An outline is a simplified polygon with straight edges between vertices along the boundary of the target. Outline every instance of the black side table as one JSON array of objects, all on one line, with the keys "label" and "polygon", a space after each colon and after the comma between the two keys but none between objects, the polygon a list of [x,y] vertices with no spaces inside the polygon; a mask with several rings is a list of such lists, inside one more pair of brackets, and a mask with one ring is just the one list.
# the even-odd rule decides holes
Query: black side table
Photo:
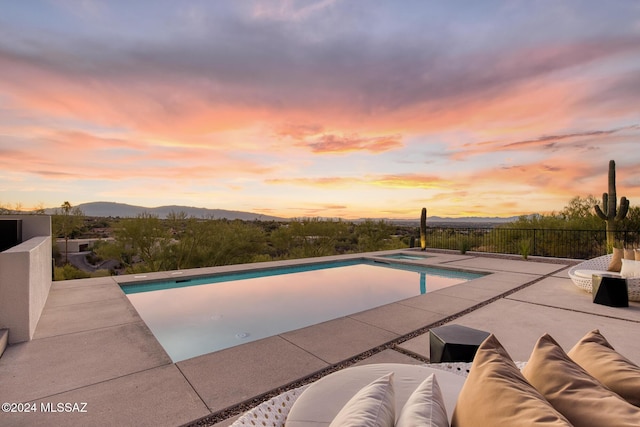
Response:
[{"label": "black side table", "polygon": [[467,327],[453,324],[434,328],[429,331],[430,339],[430,363],[453,362],[472,362],[479,345],[491,334],[487,332]]},{"label": "black side table", "polygon": [[600,274],[594,274],[592,277],[592,291],[593,303],[614,307],[628,307],[628,289],[626,279],[618,276],[608,275],[605,272]]}]

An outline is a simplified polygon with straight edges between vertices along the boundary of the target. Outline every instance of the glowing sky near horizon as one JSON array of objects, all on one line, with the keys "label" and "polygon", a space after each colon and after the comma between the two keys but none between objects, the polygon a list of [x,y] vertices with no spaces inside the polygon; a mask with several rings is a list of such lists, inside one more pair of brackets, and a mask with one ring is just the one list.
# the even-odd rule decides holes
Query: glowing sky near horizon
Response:
[{"label": "glowing sky near horizon", "polygon": [[0,206],[57,207],[67,200],[73,205],[94,201],[110,201],[152,207],[172,204],[245,211],[285,217],[416,218],[424,205],[431,216],[508,216],[561,210],[573,196],[601,195],[606,190],[608,161],[616,159],[618,196],[630,198],[632,207],[640,201],[640,1],[371,1],[367,0],[277,1],[116,1],[84,0],[0,1]]}]

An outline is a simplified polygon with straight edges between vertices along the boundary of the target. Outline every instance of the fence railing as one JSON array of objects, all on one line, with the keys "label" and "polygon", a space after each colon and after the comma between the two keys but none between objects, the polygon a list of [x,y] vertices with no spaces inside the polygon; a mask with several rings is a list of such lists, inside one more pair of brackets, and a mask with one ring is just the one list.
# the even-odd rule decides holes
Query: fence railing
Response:
[{"label": "fence railing", "polygon": [[[552,257],[564,258],[587,259],[602,255],[607,254],[606,234],[604,230],[533,229],[499,228],[444,228],[435,227],[427,229],[427,247],[431,248],[460,250],[461,252],[472,251]],[[640,240],[640,230],[617,230],[616,235],[616,241],[627,247],[638,247]]]}]

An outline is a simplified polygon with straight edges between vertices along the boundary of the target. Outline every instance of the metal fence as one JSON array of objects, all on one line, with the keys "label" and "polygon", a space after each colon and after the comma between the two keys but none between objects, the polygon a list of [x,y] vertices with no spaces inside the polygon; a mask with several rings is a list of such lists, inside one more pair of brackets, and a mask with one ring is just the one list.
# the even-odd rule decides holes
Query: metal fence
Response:
[{"label": "metal fence", "polygon": [[[442,228],[434,227],[427,229],[427,247],[432,248],[459,250],[463,253],[467,251],[473,251],[512,254],[517,254],[525,256],[540,256],[564,258],[587,259],[606,254],[606,232],[602,230],[535,229],[499,228]],[[627,247],[638,247],[640,242],[640,230],[618,230],[616,234],[616,242]]]}]

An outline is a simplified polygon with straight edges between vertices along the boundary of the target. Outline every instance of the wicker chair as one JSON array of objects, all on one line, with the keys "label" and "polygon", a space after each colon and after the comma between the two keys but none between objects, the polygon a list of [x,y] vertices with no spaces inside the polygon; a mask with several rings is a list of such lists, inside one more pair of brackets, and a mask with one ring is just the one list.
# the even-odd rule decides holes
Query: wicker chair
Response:
[{"label": "wicker chair", "polygon": [[[569,270],[568,274],[575,285],[585,291],[591,293],[592,289],[592,274],[600,272],[605,272],[608,274],[616,274],[608,271],[607,270],[612,258],[612,254],[609,254],[588,260],[574,266]],[[630,301],[640,301],[640,277],[635,277],[631,278],[627,278],[628,294]]]}]

